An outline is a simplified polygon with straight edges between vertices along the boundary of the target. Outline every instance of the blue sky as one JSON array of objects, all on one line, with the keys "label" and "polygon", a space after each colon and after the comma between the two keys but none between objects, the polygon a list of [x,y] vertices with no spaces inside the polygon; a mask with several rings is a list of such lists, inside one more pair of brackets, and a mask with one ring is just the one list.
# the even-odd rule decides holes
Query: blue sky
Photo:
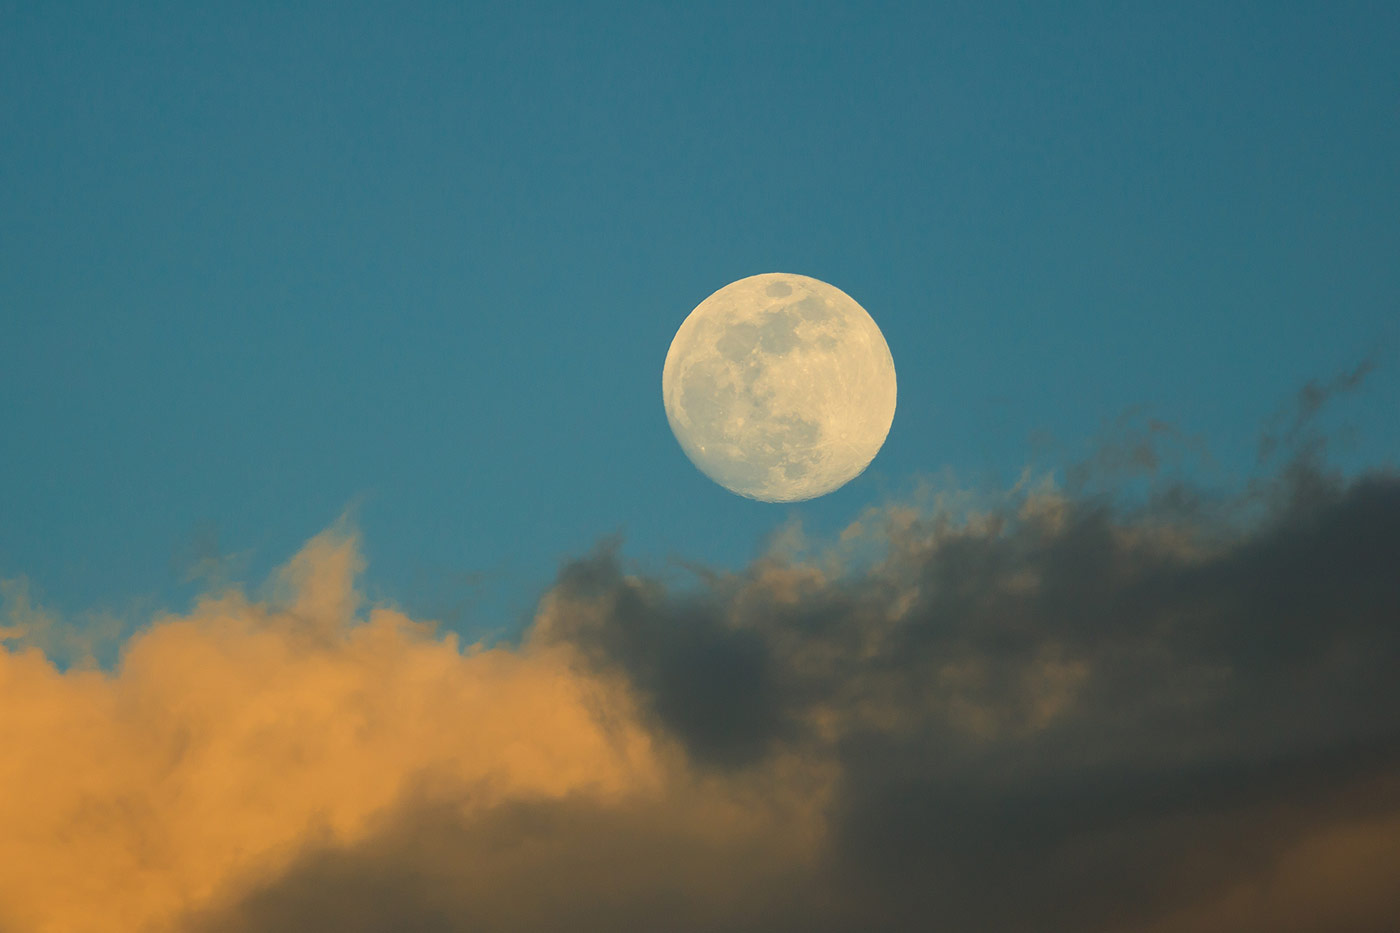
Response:
[{"label": "blue sky", "polygon": [[[64,613],[188,602],[190,555],[213,541],[254,582],[353,504],[369,556],[368,592],[473,631],[516,626],[561,561],[618,532],[632,558],[658,565],[673,557],[722,565],[747,561],[778,525],[793,518],[824,534],[933,475],[994,488],[1030,464],[1062,470],[1132,408],[1175,425],[1211,453],[1184,469],[1216,483],[1249,477],[1260,431],[1304,384],[1377,357],[1378,369],[1346,404],[1335,456],[1351,466],[1395,461],[1400,263],[1400,9],[1389,3],[781,4],[305,4],[196,9],[191,4],[1,4],[0,22],[0,577],[22,576]],[[830,497],[793,507],[733,497],[692,468],[669,432],[660,399],[660,370],[672,333],[698,301],[730,280],[765,271],[801,272],[835,284],[863,303],[883,329],[900,373],[899,407],[887,445],[866,474]]]}]

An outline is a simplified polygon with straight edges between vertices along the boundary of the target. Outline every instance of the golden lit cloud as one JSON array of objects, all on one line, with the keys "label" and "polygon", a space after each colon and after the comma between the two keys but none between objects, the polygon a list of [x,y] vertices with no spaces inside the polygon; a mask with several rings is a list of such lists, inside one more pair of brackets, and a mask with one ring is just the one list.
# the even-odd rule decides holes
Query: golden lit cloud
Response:
[{"label": "golden lit cloud", "polygon": [[374,819],[417,784],[470,787],[476,807],[513,795],[547,799],[582,793],[606,799],[657,785],[661,767],[653,742],[633,721],[620,687],[577,674],[563,645],[518,650],[467,648],[392,609],[375,609],[359,622],[352,578],[361,565],[354,537],[332,532],[311,540],[280,574],[277,604],[255,603],[236,593],[203,600],[189,615],[159,617],[127,643],[118,671],[58,670],[36,647],[0,653],[0,827],[0,917],[9,928],[28,930],[135,930],[175,920],[241,882],[277,870],[310,842],[354,844]]}]

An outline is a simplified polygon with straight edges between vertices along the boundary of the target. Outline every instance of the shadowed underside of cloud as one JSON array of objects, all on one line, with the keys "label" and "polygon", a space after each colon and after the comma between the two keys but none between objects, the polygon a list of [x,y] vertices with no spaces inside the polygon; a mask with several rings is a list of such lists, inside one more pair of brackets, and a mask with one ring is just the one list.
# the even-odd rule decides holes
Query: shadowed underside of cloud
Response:
[{"label": "shadowed underside of cloud", "polygon": [[776,553],[682,591],[629,571],[608,547],[563,568],[519,647],[467,648],[383,606],[362,618],[353,585],[359,562],[354,537],[331,531],[313,540],[283,573],[277,599],[255,603],[234,592],[209,598],[187,616],[158,618],[129,642],[116,672],[57,670],[36,649],[0,652],[1,742],[0,804],[0,929],[29,930],[664,930],[1249,931],[1393,931],[1400,910],[1400,526],[1400,476],[1379,472],[1346,481],[1304,461],[1246,502],[1169,491],[1136,510],[1040,489],[961,517],[897,508],[870,511],[837,544],[804,557]]}]

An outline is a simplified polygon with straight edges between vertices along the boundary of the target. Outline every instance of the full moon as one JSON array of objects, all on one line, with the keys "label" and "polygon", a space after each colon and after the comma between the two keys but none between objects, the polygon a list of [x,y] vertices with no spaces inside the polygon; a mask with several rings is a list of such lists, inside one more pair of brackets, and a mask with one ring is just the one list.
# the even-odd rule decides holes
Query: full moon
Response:
[{"label": "full moon", "polygon": [[861,473],[880,450],[891,426],[896,404],[896,377],[892,358],[882,333],[870,315],[845,292],[820,280],[796,274],[767,273],[738,280],[711,294],[688,315],[673,339],[663,367],[663,400],[670,426],[687,456],[703,473],[732,492],[761,501],[786,502],[810,499],[837,489]]}]

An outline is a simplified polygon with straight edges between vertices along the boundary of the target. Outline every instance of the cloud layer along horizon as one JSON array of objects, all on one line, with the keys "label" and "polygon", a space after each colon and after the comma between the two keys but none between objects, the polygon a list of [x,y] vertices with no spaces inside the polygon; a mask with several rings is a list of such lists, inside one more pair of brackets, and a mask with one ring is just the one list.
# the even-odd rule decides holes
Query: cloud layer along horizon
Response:
[{"label": "cloud layer along horizon", "polygon": [[126,641],[115,670],[57,666],[26,630],[39,612],[26,604],[0,638],[0,931],[244,931],[841,930],[1063,931],[1117,933],[1391,931],[1400,914],[1400,475],[1379,471],[1345,480],[1304,459],[1244,498],[1169,489],[1138,508],[1046,488],[1018,493],[979,510],[872,509],[828,547],[779,546],[738,572],[704,573],[690,586],[631,571],[609,546],[563,567],[519,645],[469,646],[389,606],[364,607],[354,584],[363,564],[355,534],[336,528],[315,537],[283,568],[265,600],[232,589],[209,594],[186,615],[159,615]]}]

